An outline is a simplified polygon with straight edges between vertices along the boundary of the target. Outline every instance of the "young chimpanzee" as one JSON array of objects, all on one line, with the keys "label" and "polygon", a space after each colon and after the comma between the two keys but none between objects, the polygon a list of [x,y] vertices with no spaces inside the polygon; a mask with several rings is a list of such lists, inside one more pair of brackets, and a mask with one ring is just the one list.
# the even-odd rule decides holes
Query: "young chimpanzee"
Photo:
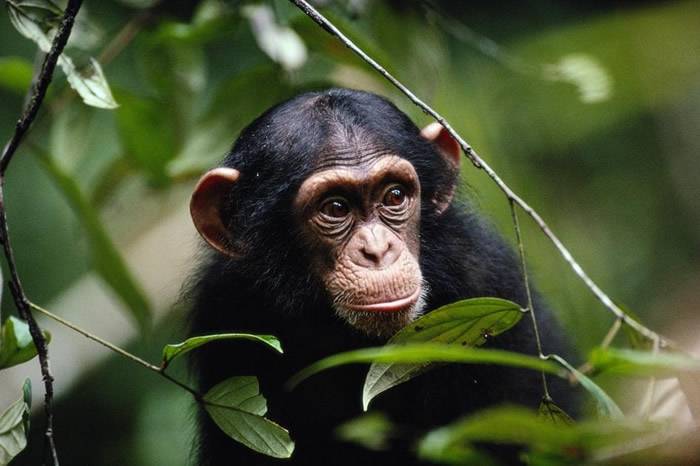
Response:
[{"label": "young chimpanzee", "polygon": [[[193,352],[193,366],[202,392],[233,375],[258,375],[262,392],[269,400],[269,417],[289,429],[297,447],[290,463],[300,465],[417,464],[410,438],[482,407],[505,401],[536,407],[543,396],[539,372],[487,365],[445,365],[378,396],[372,405],[402,427],[402,440],[387,452],[373,453],[335,439],[334,427],[361,414],[361,390],[367,367],[348,366],[317,375],[289,392],[283,387],[288,378],[311,363],[335,353],[380,344],[413,319],[440,306],[468,297],[495,296],[527,304],[517,259],[501,238],[479,219],[470,206],[453,200],[460,164],[460,148],[441,126],[433,124],[421,131],[391,103],[376,95],[344,88],[302,94],[267,111],[244,130],[223,163],[203,176],[192,197],[191,210],[195,225],[212,249],[192,284],[192,335],[227,332],[248,332],[277,335],[286,352],[280,356],[258,345],[241,342],[215,343]],[[274,464],[279,461],[254,452],[229,439],[205,416],[201,417],[199,465]],[[532,354],[537,353],[529,319],[523,319],[516,327],[492,340],[490,346]],[[563,339],[545,308],[536,303],[543,343],[547,352],[567,353]],[[561,382],[551,380],[552,397],[565,409],[573,409],[573,399]]]}]

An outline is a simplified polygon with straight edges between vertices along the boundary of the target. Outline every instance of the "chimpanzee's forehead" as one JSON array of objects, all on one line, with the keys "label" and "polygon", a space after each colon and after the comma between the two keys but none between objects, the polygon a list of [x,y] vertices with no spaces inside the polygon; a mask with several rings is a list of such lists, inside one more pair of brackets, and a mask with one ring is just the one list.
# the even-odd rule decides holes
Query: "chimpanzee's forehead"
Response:
[{"label": "chimpanzee's forehead", "polygon": [[317,161],[314,167],[314,172],[324,171],[334,168],[356,168],[368,167],[378,160],[389,155],[398,155],[389,149],[377,147],[374,145],[362,145],[355,144],[343,146],[331,146],[321,151],[317,157]]}]

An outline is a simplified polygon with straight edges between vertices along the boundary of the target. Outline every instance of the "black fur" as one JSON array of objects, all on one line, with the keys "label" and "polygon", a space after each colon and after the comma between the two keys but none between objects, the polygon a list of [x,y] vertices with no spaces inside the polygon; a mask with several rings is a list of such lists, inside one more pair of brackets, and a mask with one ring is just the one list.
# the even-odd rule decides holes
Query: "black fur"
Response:
[{"label": "black fur", "polygon": [[[233,375],[257,375],[269,405],[269,417],[289,429],[297,447],[290,464],[306,465],[417,464],[410,439],[431,427],[442,425],[478,408],[506,401],[536,407],[542,396],[540,373],[494,366],[451,365],[435,369],[378,397],[371,407],[384,412],[403,427],[404,438],[389,452],[375,453],[338,441],[332,432],[337,425],[361,414],[361,389],[367,367],[351,366],[335,369],[309,379],[290,393],[284,389],[284,382],[297,371],[330,354],[383,343],[359,333],[334,315],[320,282],[309,270],[309,261],[292,214],[291,203],[298,188],[319,161],[325,145],[342,128],[369,136],[377,147],[390,150],[412,162],[419,176],[422,192],[420,265],[430,289],[426,308],[430,310],[460,299],[481,296],[496,296],[527,304],[517,260],[503,240],[472,212],[469,206],[455,203],[439,216],[430,202],[437,191],[455,183],[455,173],[420,135],[417,127],[387,100],[369,93],[334,88],[325,92],[304,94],[271,109],[245,129],[223,164],[238,169],[242,174],[229,199],[228,215],[237,248],[245,252],[244,259],[235,260],[210,252],[191,286],[191,335],[231,331],[273,334],[281,339],[286,354],[278,355],[256,343],[234,342],[211,344],[193,352],[193,368],[202,391]],[[198,458],[200,466],[277,464],[282,462],[250,451],[224,435],[207,417],[202,414]],[[488,345],[532,354],[536,353],[530,320],[525,318],[513,329],[493,339]],[[545,352],[568,353],[561,334],[541,302],[536,305]],[[571,411],[575,410],[573,397],[560,381],[551,380],[552,395],[559,405]]]}]

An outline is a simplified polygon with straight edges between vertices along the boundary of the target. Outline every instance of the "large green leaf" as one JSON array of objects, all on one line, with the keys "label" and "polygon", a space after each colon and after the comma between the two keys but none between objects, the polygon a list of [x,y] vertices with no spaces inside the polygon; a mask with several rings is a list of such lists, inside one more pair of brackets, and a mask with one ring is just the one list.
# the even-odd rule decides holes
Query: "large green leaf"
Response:
[{"label": "large green leaf", "polygon": [[89,241],[92,260],[96,271],[121,299],[140,328],[144,330],[150,327],[151,321],[151,308],[143,291],[131,274],[121,255],[107,233],[101,221],[97,212],[86,198],[76,180],[62,169],[49,155],[41,154],[39,158],[43,166],[61,191],[74,211],[85,230]]},{"label": "large green leaf", "polygon": [[[37,355],[37,351],[32,339],[27,323],[11,315],[2,326],[2,331],[0,335],[0,369],[17,365],[30,360]],[[43,330],[43,334],[47,344],[50,342],[51,336],[49,332]]]},{"label": "large green leaf", "polygon": [[231,438],[256,451],[273,457],[282,458],[290,457],[294,449],[294,445],[289,436],[288,431],[277,424],[263,417],[267,410],[266,400],[259,392],[259,385],[256,377],[243,376],[229,378],[215,386],[204,395],[203,400],[204,408],[218,426]]},{"label": "large green leaf", "polygon": [[606,372],[618,374],[648,377],[672,377],[677,376],[681,373],[700,373],[700,360],[679,353],[661,352],[655,353],[648,351],[614,348],[596,348],[591,353],[589,360],[595,370],[601,372]]},{"label": "large green leaf", "polygon": [[519,353],[493,349],[485,349],[433,343],[413,343],[409,344],[367,348],[336,354],[323,359],[305,368],[293,376],[287,383],[292,388],[305,379],[322,371],[342,365],[357,363],[397,363],[420,364],[435,362],[444,362],[478,364],[494,364],[525,368],[561,375],[557,365],[549,361]]},{"label": "large green leaf", "polygon": [[173,359],[210,342],[219,340],[242,339],[263,342],[281,353],[283,352],[280,341],[275,336],[269,335],[262,335],[239,333],[227,333],[225,334],[216,334],[192,337],[178,344],[169,344],[164,346],[162,356],[162,367],[165,368]]},{"label": "large green leaf", "polygon": [[[66,75],[70,85],[81,97],[86,104],[96,107],[110,109],[116,108],[117,104],[112,95],[111,91],[100,66],[94,59],[90,59],[89,64],[81,69],[77,68],[71,58],[63,52],[59,57],[58,64]],[[50,2],[45,2],[45,7],[40,6],[38,2],[8,1],[6,4],[10,20],[17,31],[24,36],[36,43],[43,52],[48,53],[50,49],[55,26],[55,11],[49,19],[45,13],[50,10]],[[41,15],[37,14],[37,10],[41,11]]]},{"label": "large green leaf", "polygon": [[28,423],[31,399],[26,394],[31,391],[29,379],[24,384],[23,396],[7,408],[0,416],[0,466],[5,466],[26,447],[27,443]]},{"label": "large green leaf", "polygon": [[615,419],[620,419],[624,417],[623,413],[617,405],[603,389],[596,384],[589,378],[577,370],[561,357],[557,355],[551,355],[550,358],[554,359],[571,372],[571,373],[578,381],[596,400],[599,414],[603,416]]},{"label": "large green leaf", "polygon": [[[469,347],[482,345],[486,340],[511,328],[520,320],[523,314],[520,306],[510,301],[496,298],[475,298],[455,302],[437,309],[423,316],[402,329],[389,340],[388,344],[398,345],[416,342],[429,342],[453,344]],[[395,364],[373,363],[368,370],[363,390],[363,404],[365,411],[372,399],[381,393],[422,373],[428,368],[430,363],[416,364]]]}]

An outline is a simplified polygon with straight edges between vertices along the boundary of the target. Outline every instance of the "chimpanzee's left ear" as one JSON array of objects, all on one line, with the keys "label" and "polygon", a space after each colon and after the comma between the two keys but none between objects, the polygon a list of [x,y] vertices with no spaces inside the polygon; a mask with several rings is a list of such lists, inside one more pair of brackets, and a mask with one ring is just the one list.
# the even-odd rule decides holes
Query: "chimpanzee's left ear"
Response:
[{"label": "chimpanzee's left ear", "polygon": [[240,172],[234,168],[220,167],[211,170],[204,174],[196,186],[190,201],[190,212],[195,226],[199,233],[212,247],[229,256],[236,257],[241,254],[233,245],[232,233],[227,228],[226,221],[222,217],[222,212],[227,196],[240,176]]},{"label": "chimpanzee's left ear", "polygon": [[[442,157],[446,160],[456,173],[459,172],[461,157],[461,148],[459,144],[439,122],[433,122],[422,129],[421,136],[434,144]],[[442,213],[450,204],[454,195],[455,186],[453,185],[437,193],[436,197],[433,201],[437,207],[438,213]]]}]

